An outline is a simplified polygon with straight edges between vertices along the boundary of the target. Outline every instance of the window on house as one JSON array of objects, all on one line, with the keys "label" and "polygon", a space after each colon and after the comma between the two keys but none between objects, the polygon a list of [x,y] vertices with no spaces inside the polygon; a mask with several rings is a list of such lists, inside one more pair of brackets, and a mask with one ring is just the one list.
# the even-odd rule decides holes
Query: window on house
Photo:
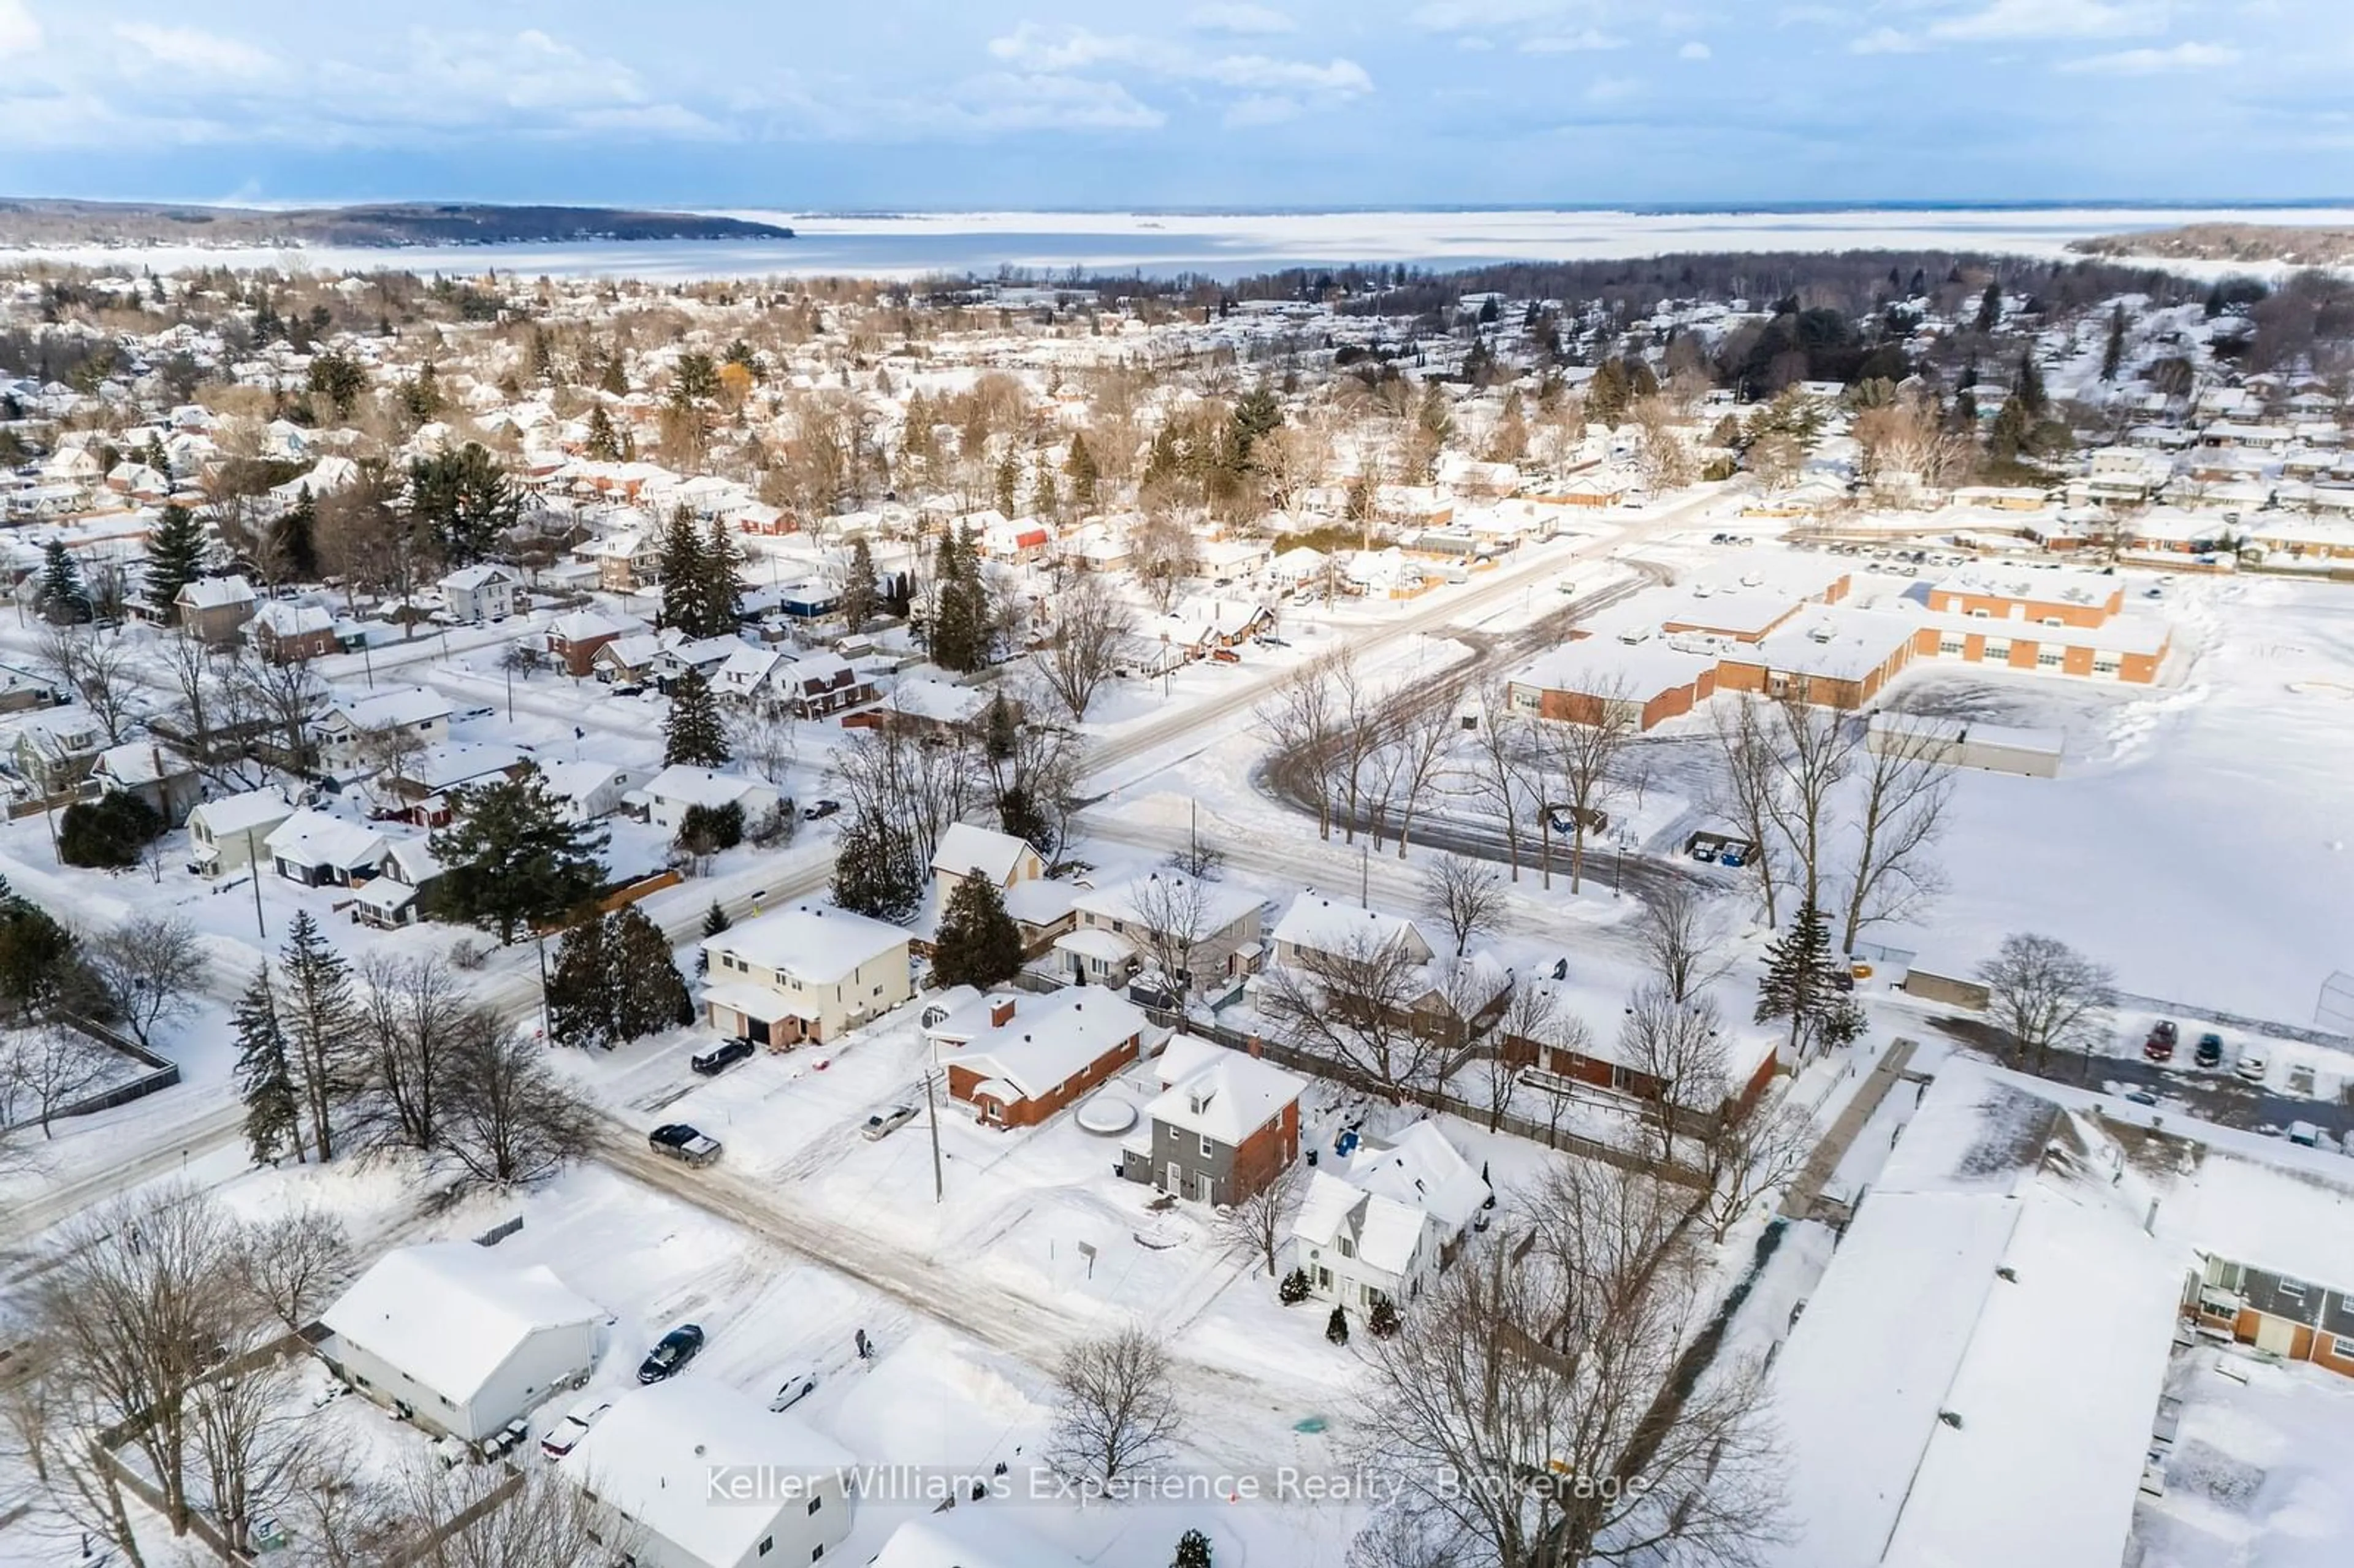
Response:
[{"label": "window on house", "polygon": [[1348,1237],[1341,1237],[1338,1242],[1338,1249],[1341,1257],[1345,1259],[1354,1258],[1353,1242]]},{"label": "window on house", "polygon": [[764,1557],[769,1554],[773,1549],[774,1543],[774,1537],[764,1537],[758,1543],[756,1555]]},{"label": "window on house", "polygon": [[1947,634],[1940,637],[1938,648],[1940,654],[1947,656],[1959,656],[1966,651],[1966,640],[1960,635]]},{"label": "window on house", "polygon": [[2064,663],[2064,654],[2062,651],[2039,650],[2036,660],[2038,669],[2054,669],[2062,667]]},{"label": "window on house", "polygon": [[812,1496],[807,1503],[806,1513],[811,1516],[816,1515],[821,1510],[823,1499],[822,1496]]},{"label": "window on house", "polygon": [[1212,1156],[1214,1150],[1213,1139],[1207,1135],[1203,1135],[1200,1139],[1201,1154],[1205,1158]]},{"label": "window on house", "polygon": [[811,1562],[819,1561],[824,1556],[825,1547],[822,1542],[812,1548],[811,1558]]},{"label": "window on house", "polygon": [[2354,1361],[2354,1337],[2340,1335],[2333,1335],[2331,1354],[2336,1359],[2347,1361]]}]

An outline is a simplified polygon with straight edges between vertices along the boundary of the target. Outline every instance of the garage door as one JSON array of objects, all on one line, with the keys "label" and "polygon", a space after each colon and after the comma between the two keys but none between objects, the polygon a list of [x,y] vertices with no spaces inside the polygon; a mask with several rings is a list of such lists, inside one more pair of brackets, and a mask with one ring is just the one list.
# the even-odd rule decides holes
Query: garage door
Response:
[{"label": "garage door", "polygon": [[2255,1341],[2258,1350],[2285,1356],[2291,1354],[2296,1325],[2287,1319],[2265,1316],[2260,1319]]}]

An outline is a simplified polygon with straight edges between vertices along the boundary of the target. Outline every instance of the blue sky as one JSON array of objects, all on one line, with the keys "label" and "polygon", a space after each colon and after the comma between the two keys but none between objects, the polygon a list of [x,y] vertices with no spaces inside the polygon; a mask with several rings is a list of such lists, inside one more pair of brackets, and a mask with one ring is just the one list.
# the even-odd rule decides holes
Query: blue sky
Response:
[{"label": "blue sky", "polygon": [[2295,199],[2354,195],[2354,0],[1180,0],[1148,7],[1114,0],[369,0],[0,1],[0,194],[266,201],[439,197],[809,208],[2170,198]]}]

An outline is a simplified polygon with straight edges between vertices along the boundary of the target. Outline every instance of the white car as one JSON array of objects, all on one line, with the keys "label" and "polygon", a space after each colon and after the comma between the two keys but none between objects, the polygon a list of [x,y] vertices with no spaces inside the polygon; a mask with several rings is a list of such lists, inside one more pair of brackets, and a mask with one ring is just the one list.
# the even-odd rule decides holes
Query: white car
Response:
[{"label": "white car", "polygon": [[813,1391],[816,1380],[812,1374],[795,1374],[783,1382],[769,1407],[771,1412],[781,1412],[789,1409]]},{"label": "white car", "polygon": [[2234,1073],[2243,1079],[2253,1084],[2261,1084],[2265,1076],[2268,1064],[2264,1055],[2260,1052],[2253,1050],[2243,1050],[2235,1065]]},{"label": "white car", "polygon": [[897,1105],[871,1116],[863,1127],[863,1136],[869,1140],[878,1140],[901,1127],[915,1119],[918,1113],[915,1107],[907,1105]]},{"label": "white car", "polygon": [[557,1426],[543,1436],[541,1443],[542,1453],[551,1459],[567,1456],[598,1420],[611,1407],[611,1397],[601,1394],[590,1394],[575,1403]]}]

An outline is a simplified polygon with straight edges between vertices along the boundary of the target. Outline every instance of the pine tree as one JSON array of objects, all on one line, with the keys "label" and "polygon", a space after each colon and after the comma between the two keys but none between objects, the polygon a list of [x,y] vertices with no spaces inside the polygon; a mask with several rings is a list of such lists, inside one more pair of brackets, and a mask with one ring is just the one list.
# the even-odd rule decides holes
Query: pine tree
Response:
[{"label": "pine tree", "polygon": [[309,911],[297,914],[280,958],[286,987],[280,1016],[289,1048],[289,1059],[311,1127],[311,1144],[322,1163],[333,1157],[332,1115],[352,1084],[352,1062],[360,1019],[347,961],[325,940]]},{"label": "pine tree", "polygon": [[985,667],[989,648],[988,612],[985,589],[979,577],[977,562],[967,531],[960,524],[942,541],[938,555],[935,607],[930,631],[930,652],[934,662],[948,671],[969,673]]},{"label": "pine tree", "polygon": [[881,596],[872,549],[864,535],[854,540],[840,594],[840,611],[850,632],[859,633],[875,616]]},{"label": "pine tree", "polygon": [[520,515],[520,498],[493,455],[478,442],[469,441],[458,450],[412,461],[408,469],[408,500],[412,514],[429,528],[446,560],[453,567],[468,565],[492,553],[504,535],[515,526]]},{"label": "pine tree", "polygon": [[990,877],[976,871],[960,878],[948,898],[936,936],[932,965],[935,986],[970,985],[985,989],[1010,980],[1021,969],[1023,954],[1020,930],[1006,910],[1001,890]]},{"label": "pine tree", "polygon": [[2002,310],[2002,295],[1999,282],[1990,281],[1985,289],[1975,323],[1975,330],[1981,334],[1991,333],[1999,323]]},{"label": "pine tree", "polygon": [[608,945],[608,922],[600,916],[583,919],[565,930],[549,972],[547,989],[548,1028],[553,1043],[571,1048],[610,1047],[616,1041],[614,995],[616,963]]},{"label": "pine tree", "polygon": [[2030,417],[2040,418],[2047,409],[2048,402],[2042,376],[2032,351],[2023,353],[2014,384],[2014,398]]},{"label": "pine tree", "polygon": [[1332,1308],[1328,1319],[1325,1335],[1329,1341],[1336,1345],[1345,1345],[1349,1342],[1350,1331],[1343,1308],[1336,1304]]},{"label": "pine tree", "polygon": [[1295,1305],[1307,1299],[1310,1293],[1310,1283],[1304,1267],[1295,1266],[1281,1281],[1278,1287],[1278,1298],[1280,1303],[1286,1306]]},{"label": "pine tree", "polygon": [[431,853],[446,867],[435,896],[450,915],[497,933],[502,945],[511,943],[519,926],[559,921],[598,894],[607,875],[598,855],[607,843],[603,832],[566,817],[535,768],[525,767],[516,777],[457,791],[455,821],[429,840]]},{"label": "pine tree", "polygon": [[1401,1325],[1399,1316],[1389,1298],[1385,1295],[1375,1297],[1368,1314],[1367,1330],[1378,1339],[1385,1339],[1396,1334]]},{"label": "pine tree", "polygon": [[73,624],[88,618],[90,603],[78,562],[61,540],[52,538],[44,547],[44,564],[39,602],[43,614],[53,621]]},{"label": "pine tree", "polygon": [[2124,304],[2121,301],[2113,308],[2099,379],[2105,382],[2115,382],[2121,368],[2126,345],[2127,319]]},{"label": "pine tree", "polygon": [[1627,370],[1622,359],[1614,357],[1604,362],[1589,380],[1585,391],[1585,410],[1589,420],[1614,427],[1619,420],[1630,398]]},{"label": "pine tree", "polygon": [[1070,482],[1070,502],[1082,514],[1096,508],[1101,472],[1082,434],[1074,434],[1064,467],[1065,477]]},{"label": "pine tree", "polygon": [[204,529],[192,512],[176,504],[166,505],[147,542],[145,580],[148,602],[165,614],[177,618],[172,608],[181,588],[202,577],[207,545]]},{"label": "pine tree", "polygon": [[239,1044],[238,1069],[240,1092],[246,1107],[245,1132],[255,1164],[272,1164],[289,1152],[302,1159],[302,1110],[284,1032],[279,1020],[269,966],[266,961],[232,1012],[232,1022]]},{"label": "pine tree", "polygon": [[706,584],[704,536],[695,527],[692,510],[683,503],[673,510],[667,524],[659,555],[659,568],[663,598],[658,624],[695,636],[706,635],[699,630],[705,613],[703,599]]},{"label": "pine tree", "polygon": [[610,959],[615,993],[613,1029],[618,1040],[632,1040],[694,1022],[695,1008],[684,977],[679,973],[670,940],[642,911],[631,904],[607,916],[605,944]]},{"label": "pine tree", "polygon": [[834,902],[844,909],[896,924],[912,920],[921,905],[923,870],[904,835],[873,814],[863,811],[845,827],[839,841],[832,886]]},{"label": "pine tree", "polygon": [[[731,927],[732,922],[719,901],[716,897],[709,906],[702,924],[702,936],[706,938],[719,935]],[[699,975],[707,973],[709,957],[698,948],[696,955],[696,971]]]},{"label": "pine tree", "polygon": [[621,449],[611,420],[602,403],[594,407],[589,417],[584,445],[584,454],[592,461],[605,462],[619,461]]},{"label": "pine tree", "polygon": [[1812,904],[1802,905],[1790,927],[1767,948],[1766,974],[1761,980],[1755,1021],[1761,1023],[1778,1017],[1790,1019],[1790,1047],[1794,1056],[1802,1054],[1805,1042],[1815,1035],[1826,1013],[1841,996],[1832,978],[1837,967],[1827,921]]},{"label": "pine tree", "polygon": [[664,764],[719,768],[730,759],[725,725],[707,681],[700,672],[689,667],[671,684],[669,709],[664,721]]},{"label": "pine tree", "polygon": [[1209,1540],[1199,1529],[1188,1529],[1180,1539],[1171,1568],[1214,1568],[1213,1549]]},{"label": "pine tree", "polygon": [[1044,855],[1051,856],[1059,846],[1057,833],[1028,784],[1017,779],[1003,789],[997,801],[1001,830],[1010,835],[1023,840]]},{"label": "pine tree", "polygon": [[599,390],[616,397],[626,397],[631,390],[621,355],[617,350],[606,359],[599,382]]},{"label": "pine tree", "polygon": [[995,496],[997,510],[1007,516],[1014,514],[1017,509],[1017,489],[1019,482],[1019,467],[1013,453],[1009,450],[1001,459],[995,470]]},{"label": "pine tree", "polygon": [[700,637],[718,637],[736,632],[741,620],[741,586],[738,573],[744,558],[743,551],[716,517],[709,524],[702,553],[701,590],[697,597],[697,622],[689,634]]}]

